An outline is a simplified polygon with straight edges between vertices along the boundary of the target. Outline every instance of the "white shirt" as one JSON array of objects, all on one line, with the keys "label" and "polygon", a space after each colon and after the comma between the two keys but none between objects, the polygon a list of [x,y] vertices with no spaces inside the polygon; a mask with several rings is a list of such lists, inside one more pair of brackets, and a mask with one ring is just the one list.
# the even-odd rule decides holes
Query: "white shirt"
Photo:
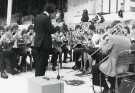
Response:
[{"label": "white shirt", "polygon": [[50,16],[48,12],[46,11],[42,12],[48,16]]},{"label": "white shirt", "polygon": [[92,41],[94,45],[94,47],[100,47],[101,39],[101,35],[95,34],[92,36]]}]

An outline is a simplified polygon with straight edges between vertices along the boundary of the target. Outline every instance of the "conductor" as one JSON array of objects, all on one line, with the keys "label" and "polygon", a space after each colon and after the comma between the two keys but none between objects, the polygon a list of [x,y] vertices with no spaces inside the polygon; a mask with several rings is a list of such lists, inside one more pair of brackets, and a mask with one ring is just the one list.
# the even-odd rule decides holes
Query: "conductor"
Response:
[{"label": "conductor", "polygon": [[34,29],[35,33],[34,44],[34,53],[36,61],[35,66],[35,76],[44,76],[46,71],[46,69],[48,65],[49,52],[52,47],[52,41],[51,34],[55,33],[57,31],[58,27],[57,25],[56,27],[52,25],[51,20],[51,19],[55,18],[56,14],[56,9],[55,5],[51,4],[46,4],[44,8],[44,10],[41,14],[37,15],[34,21]]}]

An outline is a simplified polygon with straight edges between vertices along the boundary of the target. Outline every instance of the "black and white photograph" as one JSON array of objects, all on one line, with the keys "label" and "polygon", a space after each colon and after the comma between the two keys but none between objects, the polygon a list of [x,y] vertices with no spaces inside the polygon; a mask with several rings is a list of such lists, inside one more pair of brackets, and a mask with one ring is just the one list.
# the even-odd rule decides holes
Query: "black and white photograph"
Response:
[{"label": "black and white photograph", "polygon": [[0,93],[135,93],[135,0],[0,0]]}]

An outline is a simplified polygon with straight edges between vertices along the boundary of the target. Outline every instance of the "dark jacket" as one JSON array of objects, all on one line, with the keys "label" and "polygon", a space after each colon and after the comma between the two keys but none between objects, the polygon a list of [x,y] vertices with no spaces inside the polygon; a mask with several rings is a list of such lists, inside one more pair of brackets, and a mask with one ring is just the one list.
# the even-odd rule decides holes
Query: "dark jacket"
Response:
[{"label": "dark jacket", "polygon": [[51,34],[55,33],[56,31],[56,30],[52,24],[51,25],[51,21],[49,17],[50,16],[45,15],[47,14],[42,13],[40,14],[35,18],[34,25],[34,30],[36,34],[34,40],[34,47],[38,48],[49,49],[52,47],[52,41]]}]

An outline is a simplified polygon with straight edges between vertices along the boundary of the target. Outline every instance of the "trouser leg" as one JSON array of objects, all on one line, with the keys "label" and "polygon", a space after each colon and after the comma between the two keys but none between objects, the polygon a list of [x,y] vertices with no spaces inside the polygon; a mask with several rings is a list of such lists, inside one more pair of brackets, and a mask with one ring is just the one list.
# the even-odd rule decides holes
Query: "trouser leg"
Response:
[{"label": "trouser leg", "polygon": [[37,55],[36,58],[37,62],[35,64],[35,76],[44,76],[48,65],[49,51],[47,50],[39,50],[41,51],[37,51]]},{"label": "trouser leg", "polygon": [[6,67],[6,65],[3,59],[3,57],[4,57],[2,52],[0,52],[0,71],[3,72],[4,72],[4,71]]},{"label": "trouser leg", "polygon": [[57,65],[58,53],[54,53],[56,54],[52,54],[52,57],[51,62],[53,66],[54,67],[58,66]]},{"label": "trouser leg", "polygon": [[92,66],[92,71],[93,79],[92,80],[94,85],[102,86],[106,89],[108,89],[107,82],[106,84],[105,76],[99,69],[99,65],[96,65]]}]

